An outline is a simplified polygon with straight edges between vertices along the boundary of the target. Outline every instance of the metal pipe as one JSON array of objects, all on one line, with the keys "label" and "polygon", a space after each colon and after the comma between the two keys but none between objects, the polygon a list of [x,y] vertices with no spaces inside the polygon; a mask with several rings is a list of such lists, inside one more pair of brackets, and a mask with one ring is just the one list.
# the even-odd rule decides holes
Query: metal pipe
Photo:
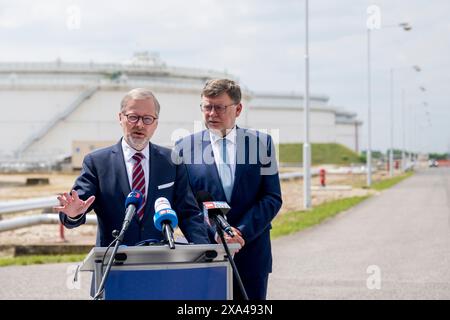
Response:
[{"label": "metal pipe", "polygon": [[4,214],[17,212],[38,209],[42,209],[50,207],[56,206],[60,203],[55,196],[38,198],[27,199],[15,200],[10,201],[0,202],[0,215]]},{"label": "metal pipe", "polygon": [[[56,224],[60,223],[59,216],[60,215],[48,213],[44,214],[29,216],[19,217],[0,221],[0,232],[13,230],[21,228],[44,224]],[[86,215],[86,224],[95,225],[97,224],[97,219],[96,215]]]}]

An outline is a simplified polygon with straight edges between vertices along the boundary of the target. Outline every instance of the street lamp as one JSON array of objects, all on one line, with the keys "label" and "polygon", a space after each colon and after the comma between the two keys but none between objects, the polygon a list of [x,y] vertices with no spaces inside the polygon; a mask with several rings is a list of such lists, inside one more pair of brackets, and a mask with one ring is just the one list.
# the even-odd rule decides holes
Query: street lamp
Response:
[{"label": "street lamp", "polygon": [[[403,113],[402,120],[403,133],[402,144],[402,160],[401,158],[402,164],[402,171],[404,172],[406,168],[406,118],[407,112],[406,114],[405,97],[405,90],[406,89],[402,88],[402,95],[401,99],[402,107],[402,115]],[[413,68],[416,72],[420,72],[421,68],[419,66],[415,65],[414,64]]]},{"label": "street lamp", "polygon": [[308,0],[305,0],[305,89],[304,112],[304,135],[305,137],[303,147],[303,180],[304,184],[303,191],[304,209],[311,209],[311,176],[310,172],[311,160],[311,152],[310,139],[309,132],[310,134],[309,103],[310,103],[309,98],[309,28],[308,17],[309,13],[308,4]]},{"label": "street lamp", "polygon": [[[372,102],[371,93],[371,60],[370,49],[371,29],[380,29],[381,24],[380,13],[380,9],[377,5],[372,5],[367,8],[367,13],[370,15],[367,21],[367,49],[368,71],[368,77],[367,81],[368,89],[368,118],[367,122],[368,128],[368,138],[367,157],[366,161],[367,173],[367,186],[370,187],[371,185],[371,173],[372,169],[371,158],[371,106]],[[392,170],[393,160],[393,101],[392,92],[391,94],[391,150],[389,159],[390,163],[390,172],[391,176],[393,175]],[[391,25],[383,26],[383,28],[400,27],[405,31],[410,31],[413,27],[407,22],[403,22],[396,25]],[[391,71],[391,93],[393,90],[393,71]]]},{"label": "street lamp", "polygon": [[[390,92],[391,90],[390,97],[390,114],[391,120],[390,137],[390,141],[389,164],[389,173],[390,177],[393,177],[393,167],[394,139],[394,68],[390,68],[390,79],[391,85]],[[406,22],[402,23],[401,23],[397,26],[396,25],[392,26],[387,26],[390,27],[399,27],[398,26],[402,27],[404,31],[410,31],[412,28],[410,24]],[[420,71],[420,67],[416,65],[412,67],[417,71]]]},{"label": "street lamp", "polygon": [[399,26],[402,27],[405,31],[409,31],[413,28],[412,27],[408,22],[402,22],[404,23],[399,23],[398,27]]}]

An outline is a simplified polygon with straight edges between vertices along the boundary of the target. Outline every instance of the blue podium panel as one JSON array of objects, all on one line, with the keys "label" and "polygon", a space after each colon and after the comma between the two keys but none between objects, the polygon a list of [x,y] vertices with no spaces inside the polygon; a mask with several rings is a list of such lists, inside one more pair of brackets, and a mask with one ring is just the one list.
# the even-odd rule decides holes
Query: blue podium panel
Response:
[{"label": "blue podium panel", "polygon": [[230,274],[227,265],[222,263],[209,263],[207,264],[188,264],[184,266],[178,266],[171,268],[166,265],[161,268],[153,266],[153,269],[135,269],[116,267],[112,269],[106,282],[104,300],[209,300],[224,300],[230,297]]}]

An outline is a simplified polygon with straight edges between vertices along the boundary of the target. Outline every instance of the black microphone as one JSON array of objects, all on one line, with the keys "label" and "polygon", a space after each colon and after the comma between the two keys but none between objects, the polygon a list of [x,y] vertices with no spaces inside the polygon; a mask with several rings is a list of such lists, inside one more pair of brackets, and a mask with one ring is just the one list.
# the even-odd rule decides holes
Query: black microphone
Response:
[{"label": "black microphone", "polygon": [[115,246],[107,264],[105,272],[103,272],[102,278],[100,284],[94,297],[94,300],[98,300],[102,296],[107,278],[108,278],[112,265],[115,260],[118,249],[123,240],[125,232],[126,232],[135,214],[139,210],[143,203],[143,196],[141,192],[137,190],[132,190],[134,191],[130,192],[126,199],[125,206],[126,209],[125,216],[120,233],[115,230],[113,231],[113,235],[115,238],[111,244],[107,249],[104,255],[102,262],[102,271],[103,269],[103,262],[110,247],[115,241]]},{"label": "black microphone", "polygon": [[216,223],[216,227],[229,261],[233,269],[233,273],[241,291],[244,299],[248,301],[248,296],[244,287],[240,276],[236,266],[233,258],[230,252],[226,241],[224,237],[224,231],[233,238],[235,235],[231,227],[228,223],[225,217],[226,213],[231,209],[227,202],[221,201],[214,201],[212,195],[206,191],[200,191],[196,193],[196,199],[200,207],[204,206],[203,207],[205,218],[211,218]]},{"label": "black microphone", "polygon": [[134,191],[130,192],[126,199],[125,206],[126,209],[125,216],[120,234],[123,235],[128,228],[130,223],[134,216],[141,206],[143,202],[143,197],[141,192],[137,190],[132,190]]},{"label": "black microphone", "polygon": [[230,207],[227,202],[221,201],[215,201],[210,193],[206,191],[200,191],[196,193],[196,199],[199,206],[203,207],[204,212],[205,216],[207,215],[208,217],[213,218],[217,225],[231,237],[235,236],[231,226],[230,226],[225,217],[230,209]]}]

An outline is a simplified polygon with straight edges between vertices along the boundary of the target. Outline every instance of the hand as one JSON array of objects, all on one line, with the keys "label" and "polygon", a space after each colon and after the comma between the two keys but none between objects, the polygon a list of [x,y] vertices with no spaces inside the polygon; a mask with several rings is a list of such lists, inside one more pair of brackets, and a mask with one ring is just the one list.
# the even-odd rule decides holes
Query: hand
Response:
[{"label": "hand", "polygon": [[[235,235],[234,237],[230,237],[228,234],[224,233],[224,237],[226,242],[229,243],[238,243],[241,245],[241,249],[245,244],[245,241],[242,236],[242,234],[239,229],[232,227],[231,228]],[[221,243],[221,240],[219,236],[216,242]]]},{"label": "hand", "polygon": [[86,212],[89,207],[91,206],[95,199],[95,196],[91,196],[85,201],[81,200],[78,196],[77,192],[74,190],[72,190],[71,195],[66,192],[64,194],[57,197],[61,205],[53,208],[56,212],[62,212],[71,218],[74,218]]}]

